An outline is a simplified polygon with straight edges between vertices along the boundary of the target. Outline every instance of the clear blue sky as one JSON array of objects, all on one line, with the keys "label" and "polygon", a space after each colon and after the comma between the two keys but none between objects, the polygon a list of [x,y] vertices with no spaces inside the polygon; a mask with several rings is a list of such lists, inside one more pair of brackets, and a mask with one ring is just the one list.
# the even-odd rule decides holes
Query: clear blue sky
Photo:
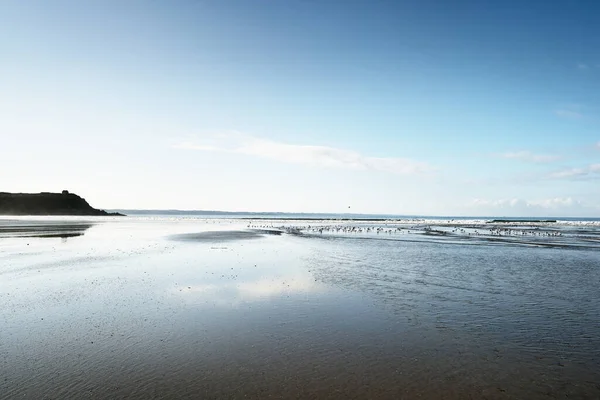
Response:
[{"label": "clear blue sky", "polygon": [[0,0],[0,191],[31,192],[69,190],[82,195],[95,206],[106,208],[167,208],[266,211],[347,212],[447,215],[524,215],[600,216],[600,1],[339,1],[307,0],[103,1]]}]

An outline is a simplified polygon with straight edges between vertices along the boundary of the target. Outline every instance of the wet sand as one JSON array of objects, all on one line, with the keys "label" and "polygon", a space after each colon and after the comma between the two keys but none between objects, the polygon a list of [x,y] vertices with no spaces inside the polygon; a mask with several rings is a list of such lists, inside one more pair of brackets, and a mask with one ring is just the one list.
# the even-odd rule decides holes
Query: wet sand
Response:
[{"label": "wet sand", "polygon": [[173,240],[184,241],[205,242],[209,243],[228,242],[253,239],[257,239],[265,236],[266,235],[281,235],[284,231],[276,230],[262,230],[255,229],[251,230],[237,230],[215,231],[209,231],[193,233],[177,234],[169,237]]},{"label": "wet sand", "polygon": [[[51,221],[43,219],[0,222],[0,399],[27,398],[134,398],[396,398],[497,399],[600,398],[600,378],[600,303],[598,296],[600,253],[594,248],[560,248],[517,246],[472,235],[465,242],[451,236],[440,239],[410,225],[405,233],[308,232],[308,221],[303,232],[278,230],[276,222],[250,228],[248,221],[163,218],[104,219]],[[54,237],[58,233],[81,233],[75,237]],[[595,234],[586,228],[580,234],[585,237]]]}]

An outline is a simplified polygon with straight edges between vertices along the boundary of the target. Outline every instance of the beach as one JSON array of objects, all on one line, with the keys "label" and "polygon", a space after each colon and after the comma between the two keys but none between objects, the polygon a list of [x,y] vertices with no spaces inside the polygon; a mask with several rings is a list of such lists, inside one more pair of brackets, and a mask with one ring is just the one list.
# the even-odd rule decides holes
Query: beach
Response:
[{"label": "beach", "polygon": [[600,296],[600,221],[514,222],[474,220],[430,220],[418,219],[369,221],[252,219],[144,215],[131,217],[1,217],[0,227],[0,399],[31,398],[149,399],[176,398],[230,399],[245,398],[338,398],[551,399],[600,397]]}]

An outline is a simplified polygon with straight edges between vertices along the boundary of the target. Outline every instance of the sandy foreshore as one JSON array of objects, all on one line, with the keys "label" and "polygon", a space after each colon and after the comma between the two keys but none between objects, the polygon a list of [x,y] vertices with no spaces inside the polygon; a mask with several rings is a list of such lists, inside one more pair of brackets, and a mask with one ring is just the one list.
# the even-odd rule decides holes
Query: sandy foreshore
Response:
[{"label": "sandy foreshore", "polygon": [[[414,223],[399,227],[388,223],[293,222],[129,217],[125,219],[2,219],[0,230],[0,398],[93,398],[97,399],[198,398],[443,398],[450,399],[483,398],[500,399],[599,398],[600,367],[598,360],[597,292],[599,252],[594,248],[513,246],[508,240],[570,240],[571,235],[590,236],[589,228],[561,228],[564,236],[518,235],[522,232],[541,232],[520,224],[500,233],[499,241],[490,245],[483,224],[458,226]],[[439,237],[424,229],[449,231]],[[542,232],[555,232],[557,226],[546,226]]]}]

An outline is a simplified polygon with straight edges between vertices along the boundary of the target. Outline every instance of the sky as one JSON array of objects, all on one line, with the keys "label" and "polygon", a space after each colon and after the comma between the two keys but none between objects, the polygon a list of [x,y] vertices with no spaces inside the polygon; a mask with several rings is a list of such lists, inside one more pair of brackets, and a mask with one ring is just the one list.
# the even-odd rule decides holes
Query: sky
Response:
[{"label": "sky", "polygon": [[158,209],[357,213],[454,216],[543,216],[600,217],[600,1],[364,0],[186,0],[71,0],[0,0],[0,191],[14,192],[69,191],[79,194],[96,207],[110,209]]}]

